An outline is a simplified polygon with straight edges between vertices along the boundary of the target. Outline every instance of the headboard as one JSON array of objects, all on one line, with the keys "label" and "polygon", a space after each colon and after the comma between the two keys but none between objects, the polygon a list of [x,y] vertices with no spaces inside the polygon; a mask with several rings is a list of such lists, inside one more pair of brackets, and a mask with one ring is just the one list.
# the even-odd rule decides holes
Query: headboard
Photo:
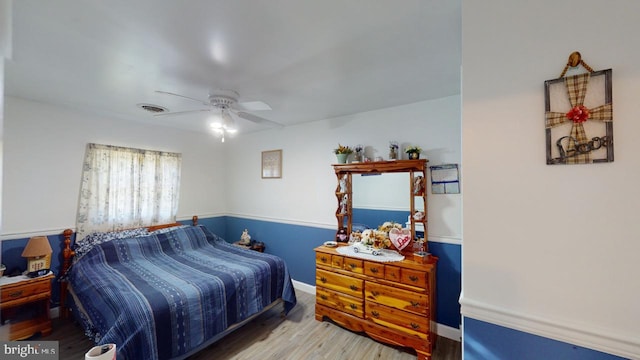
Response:
[{"label": "headboard", "polygon": [[[61,309],[60,316],[63,318],[68,318],[69,314],[69,309],[66,305],[67,286],[67,282],[64,278],[72,264],[72,260],[76,253],[71,248],[71,238],[73,234],[73,230],[69,229],[65,229],[63,232],[64,241],[63,256],[63,261],[61,275],[62,280],[60,282],[60,305]],[[182,226],[182,223],[174,222],[175,223],[162,224],[145,227],[149,232],[171,227]],[[192,225],[196,226],[198,222],[198,217],[194,215],[192,218]]]}]

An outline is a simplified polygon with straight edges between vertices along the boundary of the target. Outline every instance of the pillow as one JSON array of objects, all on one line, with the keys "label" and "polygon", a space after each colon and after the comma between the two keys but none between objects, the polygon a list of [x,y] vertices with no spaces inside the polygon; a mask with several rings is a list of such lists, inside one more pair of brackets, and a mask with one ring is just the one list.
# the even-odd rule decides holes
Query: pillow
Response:
[{"label": "pillow", "polygon": [[154,235],[166,233],[177,229],[189,227],[189,225],[181,225],[179,226],[175,226],[163,228],[149,232],[149,234],[154,234]]},{"label": "pillow", "polygon": [[74,244],[75,255],[73,261],[74,264],[94,247],[100,244],[116,239],[120,239],[144,236],[150,235],[146,228],[138,228],[134,229],[108,232],[93,232],[88,235],[81,241]]}]

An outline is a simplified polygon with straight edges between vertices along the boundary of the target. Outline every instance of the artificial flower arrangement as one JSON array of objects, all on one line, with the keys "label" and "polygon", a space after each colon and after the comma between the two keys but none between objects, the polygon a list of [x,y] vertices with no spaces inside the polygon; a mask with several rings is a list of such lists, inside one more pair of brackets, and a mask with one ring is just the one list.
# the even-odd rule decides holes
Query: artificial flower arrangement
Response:
[{"label": "artificial flower arrangement", "polygon": [[340,144],[339,144],[338,148],[334,149],[334,153],[337,154],[349,154],[353,153],[353,149],[352,149],[348,146],[344,146]]},{"label": "artificial flower arrangement", "polygon": [[406,148],[405,151],[407,153],[421,153],[422,151],[422,149],[418,146],[413,145]]}]

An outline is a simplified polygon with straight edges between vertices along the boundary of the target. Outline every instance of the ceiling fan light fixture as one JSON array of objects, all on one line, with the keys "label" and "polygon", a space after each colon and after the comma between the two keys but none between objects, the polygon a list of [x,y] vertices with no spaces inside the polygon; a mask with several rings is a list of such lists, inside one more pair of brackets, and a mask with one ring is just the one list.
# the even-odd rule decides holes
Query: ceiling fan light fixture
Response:
[{"label": "ceiling fan light fixture", "polygon": [[221,111],[222,125],[222,127],[226,130],[230,132],[234,132],[237,130],[236,128],[234,119],[231,116],[227,110],[227,109],[223,108]]}]

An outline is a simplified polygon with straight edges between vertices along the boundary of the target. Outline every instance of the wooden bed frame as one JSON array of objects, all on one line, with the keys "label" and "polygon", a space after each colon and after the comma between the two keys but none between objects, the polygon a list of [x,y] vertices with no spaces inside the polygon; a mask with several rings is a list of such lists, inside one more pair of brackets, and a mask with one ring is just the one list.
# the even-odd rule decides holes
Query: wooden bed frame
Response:
[{"label": "wooden bed frame", "polygon": [[[73,257],[74,257],[76,252],[71,249],[71,238],[73,234],[73,230],[69,229],[65,229],[63,232],[64,242],[62,271],[61,272],[62,276],[66,275],[71,266]],[[60,317],[63,319],[68,319],[70,310],[66,304],[68,284],[66,280],[60,280]],[[154,225],[146,227],[149,232],[156,230],[185,225],[181,223],[176,222],[174,223]],[[192,218],[192,225],[196,226],[198,222],[198,217],[194,215]]]}]

